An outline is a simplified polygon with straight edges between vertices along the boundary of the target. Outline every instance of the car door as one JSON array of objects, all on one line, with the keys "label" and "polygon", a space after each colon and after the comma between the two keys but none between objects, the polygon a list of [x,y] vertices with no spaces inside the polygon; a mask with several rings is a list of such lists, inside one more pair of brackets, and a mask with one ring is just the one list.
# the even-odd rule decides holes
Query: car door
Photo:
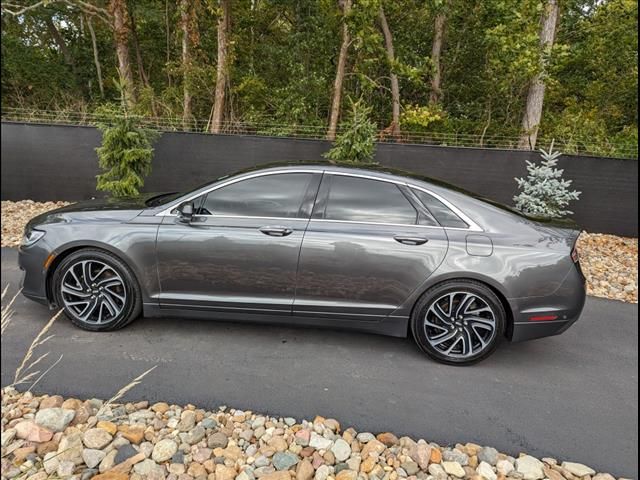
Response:
[{"label": "car door", "polygon": [[325,172],[311,219],[304,237],[299,262],[294,314],[342,318],[363,321],[379,321],[397,309],[419,285],[425,281],[444,259],[448,245],[446,234],[426,210],[422,208],[404,185],[379,179],[347,174]]},{"label": "car door", "polygon": [[212,190],[196,199],[194,204],[195,210],[191,222],[185,223],[177,216],[166,216],[159,229],[157,243],[157,266],[161,291],[160,308],[195,308],[223,311],[247,310],[261,312],[290,314],[294,297],[297,263],[302,240],[322,174],[318,172],[297,171],[265,174],[239,180]]}]

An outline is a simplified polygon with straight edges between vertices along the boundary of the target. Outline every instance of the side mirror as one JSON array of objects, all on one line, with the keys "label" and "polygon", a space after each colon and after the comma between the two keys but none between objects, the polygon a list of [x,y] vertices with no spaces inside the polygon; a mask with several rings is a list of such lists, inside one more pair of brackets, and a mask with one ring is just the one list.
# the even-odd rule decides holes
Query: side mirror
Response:
[{"label": "side mirror", "polygon": [[181,222],[186,223],[190,223],[193,217],[194,211],[194,206],[193,202],[185,202],[178,207],[178,217]]}]

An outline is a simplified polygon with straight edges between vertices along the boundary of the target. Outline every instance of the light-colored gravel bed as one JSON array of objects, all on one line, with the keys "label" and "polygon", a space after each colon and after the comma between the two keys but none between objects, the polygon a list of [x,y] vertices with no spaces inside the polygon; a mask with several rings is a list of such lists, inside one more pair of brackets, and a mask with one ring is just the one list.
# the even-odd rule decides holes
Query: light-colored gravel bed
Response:
[{"label": "light-colored gravel bed", "polygon": [[[587,279],[587,288],[590,295],[634,303],[638,301],[637,285],[638,281],[638,239],[601,234],[593,234],[582,232],[579,241],[579,251],[582,267]],[[14,247],[18,246],[25,226],[29,219],[43,212],[66,205],[66,202],[35,202],[27,200],[18,202],[2,201],[2,246]]]},{"label": "light-colored gravel bed", "polygon": [[23,478],[33,480],[53,478],[108,480],[193,480],[458,480],[616,480],[612,475],[597,472],[583,464],[549,458],[538,459],[525,453],[512,457],[490,447],[469,443],[445,447],[423,439],[399,438],[391,432],[371,433],[345,428],[336,420],[317,416],[313,421],[276,417],[222,407],[211,411],[190,405],[181,406],[145,402],[107,405],[100,399],[82,400],[57,396],[34,396],[29,392],[22,394],[11,388],[5,388],[2,393],[2,478]]}]

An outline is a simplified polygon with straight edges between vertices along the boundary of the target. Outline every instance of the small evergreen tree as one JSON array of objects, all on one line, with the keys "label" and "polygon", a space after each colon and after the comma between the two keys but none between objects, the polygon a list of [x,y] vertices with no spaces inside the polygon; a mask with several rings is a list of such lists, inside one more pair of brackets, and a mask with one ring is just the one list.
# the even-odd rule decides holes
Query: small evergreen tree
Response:
[{"label": "small evergreen tree", "polygon": [[540,165],[527,161],[527,168],[528,174],[527,178],[515,178],[521,192],[513,198],[516,203],[515,208],[527,214],[547,218],[560,218],[573,212],[565,209],[571,200],[578,200],[581,191],[569,190],[572,180],[562,180],[564,170],[555,168],[562,153],[553,151],[553,141],[548,151],[540,149],[542,160]]},{"label": "small evergreen tree", "polygon": [[374,163],[373,158],[375,151],[375,138],[377,129],[375,124],[370,120],[371,108],[365,105],[361,98],[355,102],[350,98],[350,109],[346,120],[341,122],[339,132],[333,146],[324,156],[335,163],[356,164],[369,164]]},{"label": "small evergreen tree", "polygon": [[141,127],[137,118],[128,114],[125,102],[121,102],[121,108],[116,110],[103,108],[101,113],[103,118],[97,125],[102,134],[102,145],[96,149],[100,168],[105,171],[97,176],[97,190],[106,191],[115,197],[138,196],[140,188],[144,185],[144,178],[150,173],[154,150],[153,143],[159,136],[159,132]]}]

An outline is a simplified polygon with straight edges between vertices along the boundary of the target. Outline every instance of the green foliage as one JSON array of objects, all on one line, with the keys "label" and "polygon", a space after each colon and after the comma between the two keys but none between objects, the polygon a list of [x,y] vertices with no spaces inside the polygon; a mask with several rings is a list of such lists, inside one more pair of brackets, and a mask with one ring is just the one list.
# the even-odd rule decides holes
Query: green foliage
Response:
[{"label": "green foliage", "polygon": [[338,134],[333,146],[324,156],[329,159],[337,163],[348,164],[367,164],[374,163],[373,158],[375,151],[375,144],[376,126],[370,121],[371,108],[366,106],[361,99],[354,101],[349,97],[350,109],[346,120],[341,122]]},{"label": "green foliage", "polygon": [[561,218],[574,212],[566,209],[570,201],[577,200],[581,192],[568,189],[573,181],[562,179],[563,170],[555,168],[562,153],[553,151],[553,141],[548,151],[540,149],[542,160],[539,166],[527,160],[528,178],[515,178],[521,191],[514,199],[517,209],[529,215],[545,218]]},{"label": "green foliage", "polygon": [[159,135],[157,132],[140,127],[138,120],[116,108],[107,106],[100,109],[99,113],[102,118],[97,127],[102,131],[102,145],[96,149],[99,160],[99,167],[105,171],[97,176],[97,189],[108,192],[115,197],[124,197],[137,196],[144,183],[144,178],[150,173],[154,150],[152,144]]}]

